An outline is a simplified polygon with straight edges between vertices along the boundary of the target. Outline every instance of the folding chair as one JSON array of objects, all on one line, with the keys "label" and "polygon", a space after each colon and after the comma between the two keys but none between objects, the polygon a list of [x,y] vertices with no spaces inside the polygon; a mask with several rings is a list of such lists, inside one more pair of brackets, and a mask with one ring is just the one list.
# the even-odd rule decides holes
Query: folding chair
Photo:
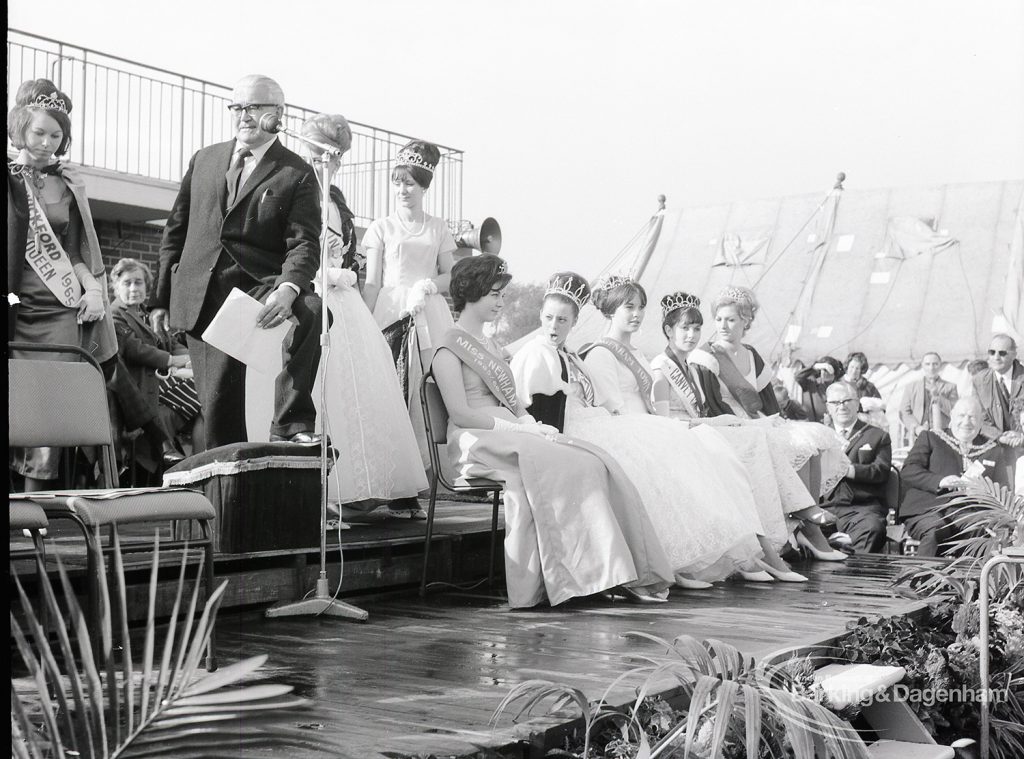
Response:
[{"label": "folding chair", "polygon": [[[214,588],[212,519],[216,518],[214,508],[203,494],[194,491],[148,489],[144,491],[118,489],[118,478],[105,383],[101,369],[89,353],[76,346],[9,343],[10,351],[69,354],[78,357],[80,361],[9,359],[9,445],[23,447],[52,446],[56,447],[97,446],[100,450],[100,478],[105,489],[20,494],[11,501],[30,501],[43,509],[48,520],[67,519],[78,525],[86,542],[89,589],[88,608],[94,631],[99,629],[100,614],[99,601],[101,551],[110,552],[119,525],[183,520],[197,523],[202,536],[193,540],[161,540],[161,550],[175,550],[194,545],[204,550],[204,582],[208,598]],[[153,550],[151,541],[132,541],[120,544],[123,553]],[[214,639],[212,635],[206,666],[211,671],[216,668]],[[100,529],[107,527],[110,540],[105,548],[100,542]]]},{"label": "folding chair", "polygon": [[432,468],[423,565],[419,595],[425,596],[426,589],[428,564],[432,539],[438,484],[442,484],[449,490],[455,492],[483,491],[492,493],[492,504],[491,535],[488,572],[488,588],[493,588],[493,580],[498,522],[499,496],[503,489],[503,483],[491,479],[460,477],[451,482],[444,474],[439,449],[447,444],[448,413],[439,389],[431,372],[427,372],[421,385],[420,395],[428,442],[428,451]]},{"label": "folding chair", "polygon": [[[45,572],[45,545],[42,539],[42,532],[48,528],[48,520],[44,510],[30,500],[12,497],[9,500],[9,526],[11,532],[29,531],[33,544],[33,548],[18,548],[10,547],[9,556],[10,560],[34,559],[37,573]],[[47,629],[47,614],[44,588],[39,584],[38,615],[44,630]]]}]

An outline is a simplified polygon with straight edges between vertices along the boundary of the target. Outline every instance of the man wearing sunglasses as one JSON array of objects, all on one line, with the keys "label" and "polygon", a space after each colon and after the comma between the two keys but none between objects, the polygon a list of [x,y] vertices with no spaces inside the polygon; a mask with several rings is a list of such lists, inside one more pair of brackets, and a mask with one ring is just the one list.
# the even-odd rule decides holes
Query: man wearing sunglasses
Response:
[{"label": "man wearing sunglasses", "polygon": [[233,288],[243,290],[264,304],[256,319],[260,328],[272,328],[291,320],[293,324],[283,344],[284,367],[275,384],[275,408],[269,439],[317,445],[312,388],[320,357],[321,302],[310,287],[319,265],[320,204],[317,179],[311,165],[279,143],[275,134],[262,130],[259,119],[266,114],[282,116],[285,102],[282,88],[268,76],[250,75],[238,82],[227,107],[236,138],[203,148],[193,156],[166,225],[160,252],[159,278],[151,302],[153,328],[159,333],[172,326],[185,330],[204,416],[205,444],[200,450],[248,440],[245,425],[245,365],[202,341],[201,336]]},{"label": "man wearing sunglasses", "polygon": [[973,377],[974,391],[982,406],[984,413],[982,430],[984,434],[1013,449],[1014,458],[1020,456],[1024,445],[1024,419],[1024,368],[1017,359],[1017,345],[1013,338],[1004,334],[996,334],[991,340],[988,352],[988,368]]}]

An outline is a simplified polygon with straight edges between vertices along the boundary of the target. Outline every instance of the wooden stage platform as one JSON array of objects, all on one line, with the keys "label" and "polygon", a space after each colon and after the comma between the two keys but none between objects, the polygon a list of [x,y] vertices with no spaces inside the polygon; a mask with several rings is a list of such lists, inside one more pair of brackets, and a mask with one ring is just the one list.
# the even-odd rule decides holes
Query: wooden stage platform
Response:
[{"label": "wooden stage platform", "polygon": [[[318,745],[320,737],[345,746],[345,754],[288,749],[289,757],[339,755],[362,759],[383,756],[460,756],[474,753],[477,746],[507,746],[553,722],[513,727],[506,716],[495,732],[488,724],[494,709],[515,684],[533,678],[549,679],[582,689],[592,699],[598,698],[610,682],[630,667],[625,658],[635,653],[659,654],[656,645],[623,636],[637,630],[669,639],[681,634],[724,640],[759,658],[785,648],[814,643],[837,635],[859,617],[905,613],[917,604],[894,594],[890,580],[910,563],[923,564],[929,560],[871,555],[853,557],[845,563],[806,562],[795,567],[811,579],[807,584],[724,582],[705,592],[674,589],[667,605],[638,606],[597,598],[579,599],[553,609],[510,610],[499,592],[445,590],[421,599],[416,595],[422,558],[424,522],[390,520],[382,524],[355,526],[341,533],[345,559],[341,597],[370,613],[363,623],[331,618],[264,618],[262,610],[271,603],[299,598],[313,587],[318,571],[318,549],[218,557],[217,574],[231,581],[217,626],[221,665],[259,654],[270,655],[259,677],[291,684],[313,703],[282,727],[304,745]],[[432,580],[476,581],[485,574],[489,535],[489,504],[447,502],[440,505]],[[65,526],[51,529],[49,552],[75,567],[85,560],[79,541]],[[130,585],[135,616],[141,616],[145,570],[137,564]],[[329,552],[331,591],[338,579],[337,547]],[[541,756],[521,746],[507,756]],[[632,691],[623,686],[612,700],[627,701]]]},{"label": "wooden stage platform", "polygon": [[[641,631],[670,639],[681,634],[724,640],[759,658],[783,648],[817,642],[836,635],[861,616],[888,615],[906,612],[918,604],[896,596],[889,587],[892,577],[912,560],[881,556],[861,556],[842,564],[815,562],[798,566],[811,580],[805,584],[725,582],[708,591],[674,590],[667,605],[637,606],[597,598],[577,600],[556,608],[511,611],[499,595],[456,593],[433,594],[422,600],[413,595],[362,602],[370,618],[364,624],[334,619],[267,619],[253,613],[222,616],[218,629],[224,663],[261,653],[269,654],[272,678],[293,684],[316,705],[288,728],[303,733],[311,724],[344,744],[350,757],[410,755],[460,756],[473,753],[477,746],[504,746],[544,728],[540,725],[512,729],[507,716],[493,732],[488,723],[494,709],[514,685],[528,679],[545,678],[582,689],[593,700],[615,679],[630,667],[624,658],[635,653],[659,654],[656,645],[623,637],[628,632]],[[542,756],[521,747],[507,756]],[[616,693],[624,703],[633,695],[625,686]]]}]

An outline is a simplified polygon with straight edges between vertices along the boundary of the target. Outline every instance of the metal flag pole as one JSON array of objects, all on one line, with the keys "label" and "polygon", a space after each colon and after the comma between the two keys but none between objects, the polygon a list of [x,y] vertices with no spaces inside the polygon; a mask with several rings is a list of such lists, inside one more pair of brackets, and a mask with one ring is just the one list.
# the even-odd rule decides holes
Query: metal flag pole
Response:
[{"label": "metal flag pole", "polygon": [[[330,594],[326,566],[326,550],[328,483],[328,457],[330,449],[326,426],[322,421],[322,433],[320,445],[320,570],[313,596],[293,602],[277,604],[266,610],[266,617],[301,616],[331,616],[363,621],[369,618],[366,611],[337,599]],[[330,161],[334,156],[341,157],[341,150],[309,139],[286,129],[279,128],[272,131],[282,131],[321,150],[320,156],[313,159],[320,171],[321,209],[321,233],[320,244],[322,253],[327,250],[327,242],[329,215]],[[326,366],[330,349],[328,308],[326,304],[326,269],[322,259],[319,274],[321,296],[324,301],[322,306],[321,341],[322,352],[318,371],[320,383],[320,408],[321,420],[325,419],[327,385],[326,380]],[[339,553],[343,570],[343,557],[341,545],[339,540]]]}]

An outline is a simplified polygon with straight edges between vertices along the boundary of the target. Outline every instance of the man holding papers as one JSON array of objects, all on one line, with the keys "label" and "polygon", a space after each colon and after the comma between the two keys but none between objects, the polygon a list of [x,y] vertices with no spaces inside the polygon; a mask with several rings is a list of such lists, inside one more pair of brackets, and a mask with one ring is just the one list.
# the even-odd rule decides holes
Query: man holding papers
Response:
[{"label": "man holding papers", "polygon": [[196,382],[205,417],[205,449],[245,441],[245,365],[203,340],[203,333],[235,287],[263,303],[254,320],[261,329],[276,329],[290,320],[296,322],[283,341],[283,369],[276,379],[271,441],[318,444],[312,389],[320,357],[321,300],[312,291],[311,282],[319,266],[320,205],[317,178],[311,166],[278,142],[274,134],[259,128],[263,114],[283,114],[284,96],[280,86],[268,77],[254,75],[243,78],[235,87],[229,109],[236,129],[236,139],[201,149],[193,157],[167,222],[161,247],[159,277],[151,303],[153,327],[160,333],[172,326],[186,331]]}]

